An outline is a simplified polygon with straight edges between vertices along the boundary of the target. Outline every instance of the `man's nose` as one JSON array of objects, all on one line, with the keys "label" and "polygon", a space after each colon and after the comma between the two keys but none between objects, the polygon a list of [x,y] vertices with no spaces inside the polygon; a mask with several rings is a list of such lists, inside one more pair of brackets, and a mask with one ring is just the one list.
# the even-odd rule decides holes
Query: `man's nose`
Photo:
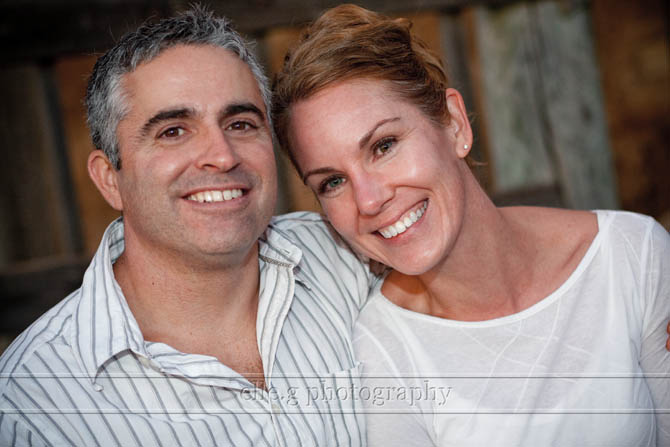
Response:
[{"label": "man's nose", "polygon": [[383,209],[385,204],[394,197],[394,189],[390,183],[384,179],[382,175],[363,171],[355,175],[351,180],[353,184],[354,192],[354,198],[360,214],[372,216],[377,214]]},{"label": "man's nose", "polygon": [[197,166],[202,169],[215,170],[226,172],[237,166],[240,162],[234,143],[228,138],[223,130],[219,128],[215,128],[207,131],[201,143],[201,150],[196,161]]}]

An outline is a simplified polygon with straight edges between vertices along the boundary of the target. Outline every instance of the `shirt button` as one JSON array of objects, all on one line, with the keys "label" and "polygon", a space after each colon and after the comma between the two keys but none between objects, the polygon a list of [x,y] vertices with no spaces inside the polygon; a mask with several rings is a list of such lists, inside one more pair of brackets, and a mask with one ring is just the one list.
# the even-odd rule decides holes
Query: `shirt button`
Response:
[{"label": "shirt button", "polygon": [[274,413],[277,414],[281,412],[281,409],[279,405],[273,402],[271,406]]}]

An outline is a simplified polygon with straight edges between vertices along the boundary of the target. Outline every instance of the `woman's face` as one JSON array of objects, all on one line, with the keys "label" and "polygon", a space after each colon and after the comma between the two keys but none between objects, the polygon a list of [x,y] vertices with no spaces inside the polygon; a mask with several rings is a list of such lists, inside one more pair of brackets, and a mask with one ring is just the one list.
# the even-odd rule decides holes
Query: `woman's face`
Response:
[{"label": "woman's face", "polygon": [[317,195],[324,211],[337,231],[358,251],[405,274],[422,274],[437,266],[446,258],[459,234],[464,212],[464,175],[469,172],[464,160],[471,142],[471,134],[460,95],[451,88],[445,92],[451,118],[448,124],[441,126],[428,119],[416,106],[398,97],[384,81],[360,79],[335,84],[292,106],[289,139],[295,158],[307,184]]}]

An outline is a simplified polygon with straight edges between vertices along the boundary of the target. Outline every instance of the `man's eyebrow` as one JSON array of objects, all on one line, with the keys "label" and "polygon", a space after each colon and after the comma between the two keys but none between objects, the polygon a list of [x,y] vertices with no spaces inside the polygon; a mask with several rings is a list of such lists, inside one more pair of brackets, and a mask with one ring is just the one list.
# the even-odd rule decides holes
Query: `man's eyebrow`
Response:
[{"label": "man's eyebrow", "polygon": [[160,123],[172,119],[180,119],[192,117],[195,113],[194,109],[186,108],[180,108],[178,109],[171,109],[160,111],[149,119],[142,127],[140,133],[141,136],[144,137],[150,133],[151,129]]},{"label": "man's eyebrow", "polygon": [[399,121],[401,117],[394,117],[390,118],[384,119],[376,123],[371,130],[366,133],[359,141],[359,146],[361,149],[368,144],[369,141],[372,137],[378,128],[390,122]]},{"label": "man's eyebrow", "polygon": [[257,106],[252,103],[247,102],[245,103],[234,103],[229,105],[224,109],[222,114],[222,118],[233,116],[239,114],[246,113],[250,112],[256,115],[263,121],[265,121],[265,115]]}]

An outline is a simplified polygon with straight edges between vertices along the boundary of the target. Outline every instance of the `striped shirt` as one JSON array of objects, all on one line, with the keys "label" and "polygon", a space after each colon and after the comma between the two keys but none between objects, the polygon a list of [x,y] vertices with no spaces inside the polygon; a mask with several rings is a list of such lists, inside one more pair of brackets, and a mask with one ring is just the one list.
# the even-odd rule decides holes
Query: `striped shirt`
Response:
[{"label": "striped shirt", "polygon": [[82,286],[41,317],[14,341],[0,359],[0,445],[237,446],[350,446],[365,445],[364,419],[355,400],[344,394],[358,386],[357,364],[354,360],[351,337],[353,326],[373,279],[366,266],[357,259],[341,241],[333,240],[332,231],[317,214],[296,213],[274,218],[260,241],[260,285],[257,324],[257,338],[268,390],[256,389],[247,379],[210,356],[181,353],[166,344],[145,341],[113,274],[112,264],[124,250],[123,225],[120,218],[108,227],[100,246],[84,276]]}]

